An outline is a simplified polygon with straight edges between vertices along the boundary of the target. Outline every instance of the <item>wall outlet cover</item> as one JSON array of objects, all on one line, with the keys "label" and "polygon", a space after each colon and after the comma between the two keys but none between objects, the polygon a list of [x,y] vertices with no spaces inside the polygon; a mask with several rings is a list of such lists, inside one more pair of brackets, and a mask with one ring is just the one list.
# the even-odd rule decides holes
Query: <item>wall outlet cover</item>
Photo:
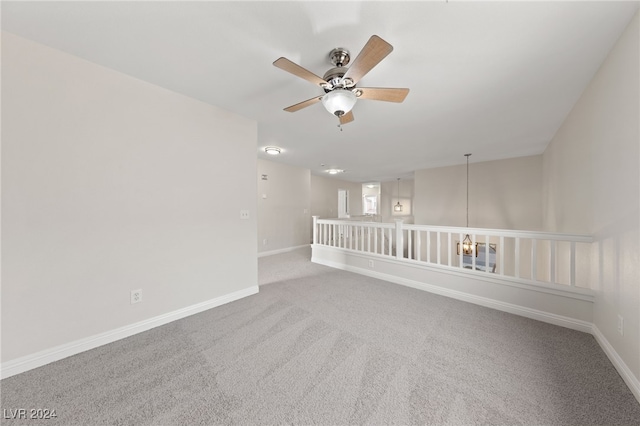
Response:
[{"label": "wall outlet cover", "polygon": [[142,300],[142,290],[140,289],[136,289],[138,290],[132,290],[130,296],[131,304],[135,304],[141,302]]}]

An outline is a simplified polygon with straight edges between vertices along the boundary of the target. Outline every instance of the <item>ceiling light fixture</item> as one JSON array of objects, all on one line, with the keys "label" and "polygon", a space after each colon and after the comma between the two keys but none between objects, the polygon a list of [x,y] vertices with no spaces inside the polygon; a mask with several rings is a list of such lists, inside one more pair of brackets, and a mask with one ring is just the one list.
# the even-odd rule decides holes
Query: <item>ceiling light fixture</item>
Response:
[{"label": "ceiling light fixture", "polygon": [[402,212],[403,208],[403,207],[400,203],[399,199],[400,185],[400,178],[397,178],[398,186],[398,190],[397,195],[398,199],[397,203],[393,208],[394,212]]},{"label": "ceiling light fixture", "polygon": [[324,171],[326,172],[333,175],[337,174],[342,173],[345,171],[341,169],[328,169]]},{"label": "ceiling light fixture", "polygon": [[[464,238],[462,244],[463,255],[470,255],[474,252],[474,248],[475,248],[476,258],[478,255],[478,251],[477,249],[478,243],[475,244],[475,247],[471,239],[469,234],[467,233]],[[473,154],[465,154],[467,161],[466,173],[467,175],[467,182],[466,205],[466,227],[469,228],[469,182],[469,156]],[[460,255],[460,241],[457,244],[457,254]]]},{"label": "ceiling light fixture", "polygon": [[281,148],[280,148],[273,146],[269,146],[264,149],[267,154],[273,155],[277,155],[281,153]]},{"label": "ceiling light fixture", "polygon": [[350,90],[339,88],[337,88],[325,94],[322,98],[322,102],[327,111],[336,116],[340,117],[351,111],[357,100],[357,96]]}]

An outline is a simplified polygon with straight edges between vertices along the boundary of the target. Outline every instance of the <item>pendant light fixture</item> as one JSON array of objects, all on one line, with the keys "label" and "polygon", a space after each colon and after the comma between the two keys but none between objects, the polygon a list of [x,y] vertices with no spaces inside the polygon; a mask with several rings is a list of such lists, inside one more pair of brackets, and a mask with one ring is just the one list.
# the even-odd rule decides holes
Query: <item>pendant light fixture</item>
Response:
[{"label": "pendant light fixture", "polygon": [[[474,245],[471,239],[469,234],[467,233],[464,238],[462,242],[462,250],[464,255],[471,255],[475,250],[476,258],[478,255],[478,249],[477,251],[478,242]],[[473,154],[465,154],[467,161],[466,169],[467,179],[466,187],[467,185],[466,200],[466,227],[469,228],[469,157]],[[460,247],[461,243],[459,241],[457,244],[457,254],[460,255]]]},{"label": "pendant light fixture", "polygon": [[398,190],[397,195],[398,199],[397,203],[393,208],[394,212],[402,212],[403,208],[403,207],[400,203],[399,199],[400,183],[399,185],[400,179],[401,178],[397,178],[398,184]]}]

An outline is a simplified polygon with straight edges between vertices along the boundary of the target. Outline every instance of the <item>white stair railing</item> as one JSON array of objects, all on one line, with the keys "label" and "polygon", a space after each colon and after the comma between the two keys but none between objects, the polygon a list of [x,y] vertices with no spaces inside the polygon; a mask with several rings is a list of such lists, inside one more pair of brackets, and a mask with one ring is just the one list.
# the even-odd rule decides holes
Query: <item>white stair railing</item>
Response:
[{"label": "white stair railing", "polygon": [[[532,284],[566,285],[588,288],[590,248],[592,240],[591,236],[528,231],[435,226],[406,224],[401,220],[390,223],[321,219],[313,216],[313,244],[347,250],[430,266],[467,270],[472,273],[493,274]],[[472,241],[475,255],[465,255],[457,246],[468,233]]]}]

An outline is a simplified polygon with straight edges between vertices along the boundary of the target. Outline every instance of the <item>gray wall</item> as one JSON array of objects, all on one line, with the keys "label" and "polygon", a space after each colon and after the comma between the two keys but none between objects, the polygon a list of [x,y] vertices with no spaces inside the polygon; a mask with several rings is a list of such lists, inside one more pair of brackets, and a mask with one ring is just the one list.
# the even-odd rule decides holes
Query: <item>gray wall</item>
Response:
[{"label": "gray wall", "polygon": [[[469,167],[469,227],[499,229],[532,230],[537,231],[542,229],[542,155],[475,163],[471,155]],[[455,226],[466,226],[466,184],[467,180],[466,163],[461,165],[422,170],[414,172],[415,188],[414,213],[416,223],[430,225]]]},{"label": "gray wall", "polygon": [[[311,179],[310,170],[261,159],[258,159],[258,171],[257,178],[258,192],[257,196],[258,214],[258,252],[266,252],[300,246],[310,243],[311,222],[310,203]],[[267,180],[262,179],[263,174],[267,174]]]},{"label": "gray wall", "polygon": [[[547,230],[561,232],[584,232],[594,236],[591,263],[591,283],[596,292],[593,322],[638,380],[640,376],[640,222],[640,131],[639,44],[640,34],[637,13],[567,118],[544,153],[544,225]],[[624,336],[617,332],[618,314],[624,318]]]},{"label": "gray wall", "polygon": [[[397,180],[389,181],[381,183],[381,216],[382,222],[392,223],[397,219],[402,219],[404,223],[413,223],[415,210],[414,201],[414,189],[415,183],[413,179],[401,179],[399,186]],[[403,207],[403,212],[395,212],[392,207],[399,201]]]},{"label": "gray wall", "polygon": [[[256,165],[257,125],[253,121],[4,32],[2,45],[2,362],[108,331],[257,285],[256,230]],[[130,290],[143,289],[143,302],[130,305]],[[250,210],[250,220],[240,220],[240,209]]]},{"label": "gray wall", "polygon": [[362,184],[341,180],[337,178],[314,175],[311,175],[311,214],[323,218],[337,218],[338,214],[338,189],[345,189],[349,191],[349,213],[353,216],[362,214]]}]

